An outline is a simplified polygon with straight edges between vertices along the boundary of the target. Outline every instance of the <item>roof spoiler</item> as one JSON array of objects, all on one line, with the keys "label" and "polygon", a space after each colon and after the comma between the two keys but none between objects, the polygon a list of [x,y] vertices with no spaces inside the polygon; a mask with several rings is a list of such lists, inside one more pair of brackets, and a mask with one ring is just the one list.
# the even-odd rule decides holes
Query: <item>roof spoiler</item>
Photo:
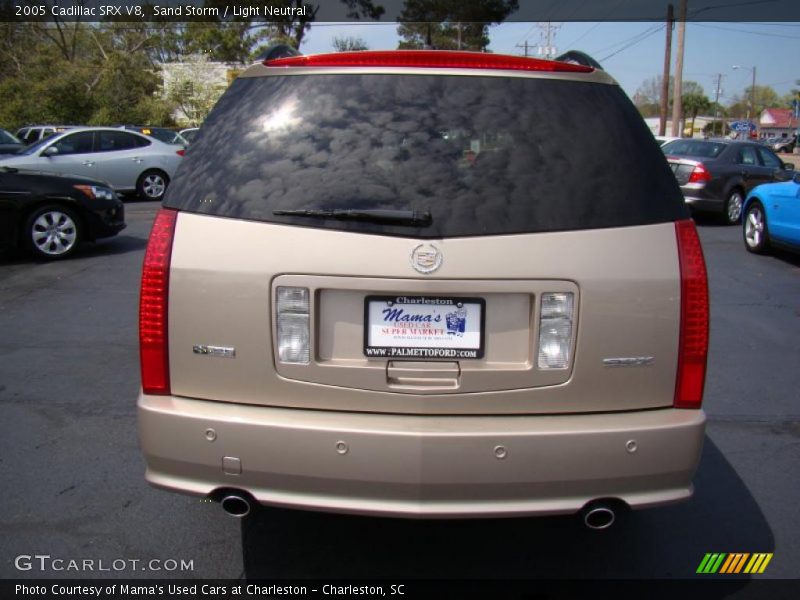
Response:
[{"label": "roof spoiler", "polygon": [[576,50],[570,50],[554,58],[557,61],[585,66],[600,70],[604,70],[600,64],[600,63],[584,52]]},{"label": "roof spoiler", "polygon": [[263,62],[283,58],[298,56],[303,55],[298,50],[291,46],[284,44],[277,44],[269,47],[263,52],[258,55],[255,60],[257,62]]}]

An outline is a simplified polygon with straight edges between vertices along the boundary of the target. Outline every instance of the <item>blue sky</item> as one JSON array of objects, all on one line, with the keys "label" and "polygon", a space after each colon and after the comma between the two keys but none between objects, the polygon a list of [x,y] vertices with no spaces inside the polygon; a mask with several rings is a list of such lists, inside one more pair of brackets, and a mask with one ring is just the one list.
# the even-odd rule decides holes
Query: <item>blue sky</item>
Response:
[{"label": "blue sky", "polygon": [[[752,68],[756,66],[756,85],[770,85],[781,95],[788,92],[800,78],[800,23],[689,23],[687,27],[683,77],[700,83],[709,97],[713,98],[717,73],[723,73],[721,102],[725,104],[751,84]],[[616,78],[631,97],[643,81],[662,72],[665,37],[663,23],[568,22],[555,24],[560,26],[554,39],[557,50],[580,49],[598,59],[607,71]],[[313,26],[300,50],[307,54],[331,51],[333,38],[338,35],[362,37],[371,49],[394,49],[397,45],[396,23],[333,24],[324,22]],[[516,46],[527,40],[532,46],[540,43],[540,33],[536,23],[516,22],[496,26],[490,29],[491,50],[498,53],[521,54],[523,50]],[[673,67],[676,35],[676,29],[673,33]],[[734,64],[743,67],[734,71]]]}]

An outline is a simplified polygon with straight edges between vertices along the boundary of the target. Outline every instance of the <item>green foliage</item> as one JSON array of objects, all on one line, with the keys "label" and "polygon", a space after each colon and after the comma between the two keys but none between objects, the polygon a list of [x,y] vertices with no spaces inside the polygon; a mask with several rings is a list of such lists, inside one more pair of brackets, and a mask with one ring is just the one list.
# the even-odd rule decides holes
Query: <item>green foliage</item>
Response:
[{"label": "green foliage", "polygon": [[735,118],[745,118],[748,114],[752,117],[754,115],[759,115],[766,108],[786,108],[791,107],[791,103],[787,106],[784,98],[781,98],[773,88],[769,86],[755,85],[755,112],[752,108],[753,95],[752,94],[752,85],[745,88],[744,93],[740,96],[734,96],[732,102],[728,105],[728,110],[731,116]]},{"label": "green foliage", "polygon": [[6,101],[0,104],[0,123],[11,129],[30,123],[79,124],[104,124],[129,123],[168,124],[171,107],[156,96],[160,82],[160,74],[154,69],[146,51],[146,39],[142,32],[111,25],[72,23],[68,24],[57,22],[51,23],[4,24],[2,31],[6,35],[13,27],[16,43],[12,45],[0,43],[0,62],[6,65],[0,85],[0,94]]},{"label": "green foliage", "polygon": [[706,112],[711,108],[712,104],[710,100],[702,93],[702,86],[698,86],[689,88],[695,90],[682,96],[681,101],[684,113],[684,117],[691,116],[691,124],[689,129],[690,135],[694,135],[694,128],[696,117],[701,113]]},{"label": "green foliage", "polygon": [[361,51],[368,50],[368,47],[365,41],[359,37],[342,37],[338,36],[333,39],[333,49],[338,52]]},{"label": "green foliage", "polygon": [[[222,91],[214,86],[197,85],[190,95],[185,85],[165,95],[160,88],[162,79],[159,64],[186,60],[199,55],[208,60],[245,65],[269,45],[284,43],[298,47],[320,8],[322,1],[276,0],[268,4],[277,7],[311,7],[307,15],[279,17],[272,21],[220,19],[214,23],[198,22],[173,23],[163,19],[152,22],[70,22],[54,17],[47,21],[33,23],[8,20],[0,24],[0,125],[12,129],[31,123],[85,124],[145,124],[157,126],[173,124],[171,114],[176,107],[184,111],[192,122],[202,118]],[[378,19],[385,11],[371,0],[338,0],[346,5],[349,17]],[[264,0],[240,0],[237,5],[259,7],[263,15]],[[205,0],[205,6],[226,6],[228,0]],[[0,0],[0,9],[9,3]],[[41,0],[50,5],[56,0]]]},{"label": "green foliage", "polygon": [[[255,13],[246,19],[226,20],[221,17],[215,22],[193,22],[186,25],[182,38],[184,45],[182,49],[187,55],[196,54],[206,54],[209,59],[229,63],[235,62],[246,64],[271,45],[284,44],[298,48],[318,13],[322,2],[310,2],[306,0],[274,0],[268,4],[277,9],[284,8],[298,9],[305,6],[308,10],[306,15],[273,16],[270,21],[259,20]],[[374,4],[372,0],[339,0],[347,6],[347,16],[357,19],[363,18],[378,19],[385,11],[382,6]],[[237,6],[259,8],[263,17],[265,2],[261,0],[238,0]],[[224,14],[224,6],[231,4],[226,0],[206,0],[205,6],[210,7],[215,6],[221,9],[219,13]]]},{"label": "green foliage", "polygon": [[400,49],[420,49],[428,45],[439,49],[484,51],[489,44],[488,29],[490,25],[502,22],[519,7],[518,0],[406,0],[399,19],[398,33],[402,39],[399,45]]},{"label": "green foliage", "polygon": [[659,116],[659,105],[650,103],[640,103],[636,105],[643,118],[650,118]]}]

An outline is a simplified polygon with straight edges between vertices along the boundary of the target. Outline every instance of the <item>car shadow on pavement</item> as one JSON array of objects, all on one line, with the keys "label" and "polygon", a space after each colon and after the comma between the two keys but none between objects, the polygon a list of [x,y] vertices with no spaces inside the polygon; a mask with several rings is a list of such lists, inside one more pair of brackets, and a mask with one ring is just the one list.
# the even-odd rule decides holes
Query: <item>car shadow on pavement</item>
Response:
[{"label": "car shadow on pavement", "polygon": [[690,501],[672,506],[632,512],[623,522],[606,531],[588,530],[577,516],[513,519],[425,521],[347,516],[276,509],[260,510],[242,522],[243,561],[246,579],[307,578],[376,579],[380,578],[417,579],[596,579],[711,578],[719,582],[704,597],[723,597],[749,584],[749,576],[695,575],[706,552],[772,552],[775,540],[766,520],[748,489],[714,443],[707,436],[701,464],[695,479],[696,493]]},{"label": "car shadow on pavement", "polygon": [[711,213],[692,213],[692,218],[697,226],[707,227],[739,229],[741,228],[741,221],[735,225],[731,225],[723,221],[722,217],[719,215]]},{"label": "car shadow on pavement", "polygon": [[800,267],[800,252],[796,253],[781,249],[773,249],[770,255],[773,258],[781,261],[795,267]]},{"label": "car shadow on pavement", "polygon": [[[119,235],[111,238],[81,244],[72,256],[63,260],[73,261],[101,256],[113,256],[142,250],[147,245],[147,240],[142,238],[123,235]],[[38,264],[50,262],[42,259],[38,259],[21,250],[14,250],[0,253],[0,266],[9,265]]]}]

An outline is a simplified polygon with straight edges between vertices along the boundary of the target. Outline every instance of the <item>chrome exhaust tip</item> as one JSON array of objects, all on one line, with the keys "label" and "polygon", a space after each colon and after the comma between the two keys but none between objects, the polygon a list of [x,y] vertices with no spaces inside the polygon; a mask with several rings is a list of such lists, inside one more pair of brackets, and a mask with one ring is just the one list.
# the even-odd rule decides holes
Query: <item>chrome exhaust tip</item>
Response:
[{"label": "chrome exhaust tip", "polygon": [[242,518],[246,516],[251,512],[251,508],[249,500],[243,496],[231,494],[224,497],[221,501],[221,505],[224,511],[229,515],[236,518]]},{"label": "chrome exhaust tip", "polygon": [[595,505],[592,507],[587,507],[583,512],[583,521],[587,528],[595,530],[604,530],[610,528],[616,520],[616,514],[613,509],[605,505]]}]

